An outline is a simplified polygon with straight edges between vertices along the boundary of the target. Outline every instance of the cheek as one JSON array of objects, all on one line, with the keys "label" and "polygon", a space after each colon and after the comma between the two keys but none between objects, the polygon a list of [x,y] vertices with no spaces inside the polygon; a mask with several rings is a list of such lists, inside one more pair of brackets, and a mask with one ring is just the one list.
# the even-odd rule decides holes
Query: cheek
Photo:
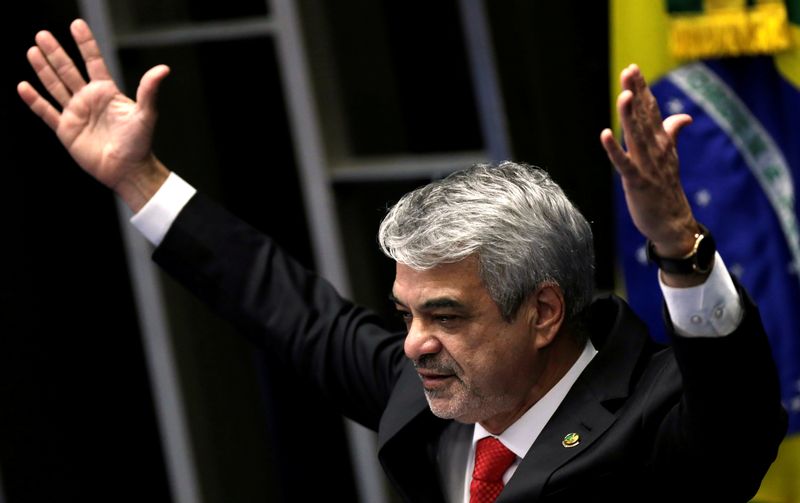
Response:
[{"label": "cheek", "polygon": [[464,351],[462,358],[455,358],[463,372],[463,380],[467,383],[480,388],[494,387],[497,383],[505,380],[506,369],[508,362],[508,358],[503,350],[502,352],[496,345],[485,344]]},{"label": "cheek", "polygon": [[459,371],[459,376],[466,384],[482,388],[494,388],[503,387],[514,381],[517,374],[521,372],[528,372],[532,356],[531,352],[533,347],[523,327],[508,324],[499,321],[496,323],[471,325],[459,333],[440,338],[443,346],[442,351]]},{"label": "cheek", "polygon": [[535,350],[532,343],[523,332],[515,331],[496,331],[492,340],[474,350],[474,357],[469,359],[468,363],[474,377],[487,385],[499,390],[512,388],[517,383],[526,381],[526,376],[532,372],[535,361]]}]

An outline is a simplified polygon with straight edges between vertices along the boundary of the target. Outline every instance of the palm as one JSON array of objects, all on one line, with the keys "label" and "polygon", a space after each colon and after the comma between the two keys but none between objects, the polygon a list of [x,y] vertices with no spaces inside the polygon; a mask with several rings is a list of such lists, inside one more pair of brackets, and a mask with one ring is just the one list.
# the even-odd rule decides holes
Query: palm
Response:
[{"label": "palm", "polygon": [[150,152],[152,128],[135,103],[120,92],[111,80],[89,83],[73,96],[67,106],[62,112],[56,131],[58,137],[78,163],[88,172],[107,186],[114,187],[123,174],[143,162]]}]

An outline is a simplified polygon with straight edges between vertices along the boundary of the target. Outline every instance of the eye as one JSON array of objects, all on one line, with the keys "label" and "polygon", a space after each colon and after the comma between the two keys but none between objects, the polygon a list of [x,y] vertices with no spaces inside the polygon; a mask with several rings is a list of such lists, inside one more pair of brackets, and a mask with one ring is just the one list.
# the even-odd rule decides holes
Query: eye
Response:
[{"label": "eye", "polygon": [[445,325],[451,324],[455,322],[458,318],[458,317],[454,315],[444,314],[441,315],[434,315],[433,318],[437,323]]},{"label": "eye", "polygon": [[399,318],[405,323],[406,327],[410,326],[413,316],[409,311],[401,310],[397,310],[395,314],[396,314],[398,318]]}]

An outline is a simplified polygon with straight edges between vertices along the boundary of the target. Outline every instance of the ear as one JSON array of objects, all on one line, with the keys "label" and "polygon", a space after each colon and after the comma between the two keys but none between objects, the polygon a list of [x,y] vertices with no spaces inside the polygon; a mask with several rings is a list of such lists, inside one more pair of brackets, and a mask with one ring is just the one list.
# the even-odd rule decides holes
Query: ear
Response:
[{"label": "ear", "polygon": [[530,326],[536,348],[541,349],[551,344],[562,326],[565,316],[565,305],[563,293],[558,285],[547,283],[540,286],[531,296],[528,301],[530,309]]}]

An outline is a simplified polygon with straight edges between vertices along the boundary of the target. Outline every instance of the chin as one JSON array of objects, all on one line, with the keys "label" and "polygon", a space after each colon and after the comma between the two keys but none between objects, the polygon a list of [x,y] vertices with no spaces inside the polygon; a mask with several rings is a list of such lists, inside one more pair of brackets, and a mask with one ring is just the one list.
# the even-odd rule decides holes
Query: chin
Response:
[{"label": "chin", "polygon": [[462,401],[452,398],[448,399],[432,397],[427,391],[426,396],[430,410],[436,416],[442,419],[452,419],[462,423],[472,424],[480,421],[484,419],[480,409],[470,408]]}]

